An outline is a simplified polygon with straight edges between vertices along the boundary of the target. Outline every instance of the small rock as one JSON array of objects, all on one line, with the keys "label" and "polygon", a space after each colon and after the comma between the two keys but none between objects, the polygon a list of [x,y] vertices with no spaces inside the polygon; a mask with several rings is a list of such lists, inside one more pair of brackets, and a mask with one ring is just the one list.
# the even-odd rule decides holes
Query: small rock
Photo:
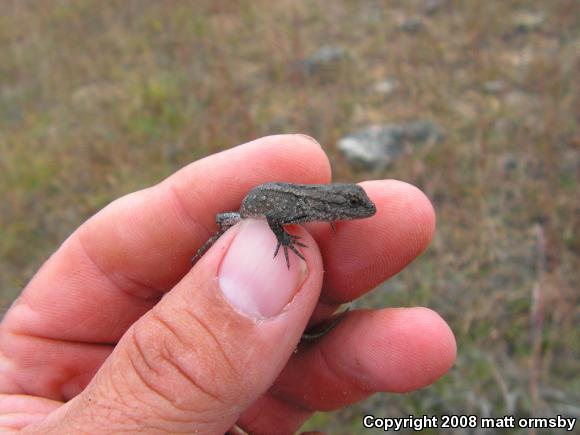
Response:
[{"label": "small rock", "polygon": [[536,50],[531,47],[527,46],[516,50],[507,51],[499,55],[499,59],[504,59],[506,63],[514,67],[519,68],[524,68],[529,66],[533,62],[537,55]]},{"label": "small rock", "polygon": [[400,124],[403,131],[403,139],[415,145],[420,145],[431,141],[440,142],[443,138],[443,133],[441,127],[431,121],[423,120],[416,121]]},{"label": "small rock", "polygon": [[460,116],[463,120],[471,122],[477,119],[480,115],[477,107],[472,101],[466,100],[458,99],[450,103],[450,105],[456,114]]},{"label": "small rock", "polygon": [[377,82],[372,86],[372,90],[377,94],[386,95],[392,94],[398,86],[397,80],[393,78],[388,78]]},{"label": "small rock", "polygon": [[321,70],[329,68],[338,64],[347,58],[347,51],[341,47],[335,46],[323,46],[314,54],[301,62],[301,67],[304,72],[308,74],[314,74]]},{"label": "small rock", "polygon": [[403,31],[411,34],[415,34],[424,29],[424,22],[420,16],[409,16],[411,17],[406,17],[402,19],[398,27]]},{"label": "small rock", "polygon": [[516,157],[512,154],[506,154],[500,157],[500,163],[502,172],[504,175],[507,173],[514,171],[518,166],[518,161]]},{"label": "small rock", "polygon": [[505,95],[503,100],[506,105],[507,106],[513,109],[524,110],[528,110],[528,111],[541,106],[541,100],[538,96],[534,95],[521,91],[512,91]]},{"label": "small rock", "polygon": [[543,24],[545,20],[545,16],[541,13],[537,12],[523,11],[516,14],[513,18],[512,22],[516,30],[521,32],[525,32],[534,31],[540,29]]},{"label": "small rock", "polygon": [[506,87],[504,82],[500,80],[491,80],[493,81],[488,81],[483,84],[483,89],[486,93],[491,94],[498,94],[504,91]]},{"label": "small rock", "polygon": [[[558,159],[557,165],[558,177],[563,186],[564,185],[576,186],[577,179],[580,172],[580,151],[576,145],[576,148],[571,148],[563,151],[562,158]],[[574,147],[574,144],[570,143],[565,145],[568,146]],[[580,237],[578,242],[580,245]],[[577,187],[573,188],[577,190]]]},{"label": "small rock", "polygon": [[387,167],[404,152],[407,145],[420,145],[430,141],[439,142],[443,137],[441,128],[432,122],[423,120],[397,124],[371,125],[347,135],[338,141],[338,147],[352,167],[356,169],[381,170]]},{"label": "small rock", "polygon": [[505,117],[500,117],[495,120],[492,125],[492,130],[493,134],[497,135],[500,137],[508,137],[511,135],[515,134],[518,127],[518,123],[513,118]]},{"label": "small rock", "polygon": [[425,0],[423,6],[423,10],[426,16],[427,15],[433,15],[437,13],[443,5],[444,4],[444,0]]}]

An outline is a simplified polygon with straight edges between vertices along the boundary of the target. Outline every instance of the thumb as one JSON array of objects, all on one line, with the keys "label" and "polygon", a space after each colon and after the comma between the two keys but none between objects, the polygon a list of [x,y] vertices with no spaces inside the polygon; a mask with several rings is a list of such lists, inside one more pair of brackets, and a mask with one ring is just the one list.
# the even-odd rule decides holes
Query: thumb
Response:
[{"label": "thumb", "polygon": [[314,241],[302,227],[292,230],[303,237],[305,262],[291,252],[289,270],[282,251],[273,259],[277,239],[263,220],[246,220],[224,234],[182,281],[151,310],[130,328],[85,391],[65,405],[50,417],[50,425],[60,433],[81,429],[85,432],[113,432],[128,431],[225,433],[245,410],[270,387],[290,357],[298,342],[319,296],[323,275],[320,254]]}]

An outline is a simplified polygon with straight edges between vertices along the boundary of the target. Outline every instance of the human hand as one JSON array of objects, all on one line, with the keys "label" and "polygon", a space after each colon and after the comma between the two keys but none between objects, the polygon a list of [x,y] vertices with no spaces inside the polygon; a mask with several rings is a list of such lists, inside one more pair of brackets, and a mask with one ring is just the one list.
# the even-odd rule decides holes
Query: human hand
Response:
[{"label": "human hand", "polygon": [[251,433],[292,433],[316,410],[337,410],[379,391],[406,392],[428,385],[447,372],[455,357],[455,340],[449,328],[437,314],[425,308],[395,308],[349,312],[333,330],[315,342],[297,344],[306,326],[328,317],[341,303],[353,301],[402,269],[426,248],[434,230],[434,215],[430,203],[419,190],[407,184],[391,180],[372,181],[361,184],[378,208],[373,218],[340,223],[335,234],[327,223],[292,227],[292,232],[303,237],[305,262],[292,254],[289,270],[282,255],[272,258],[277,241],[264,220],[247,220],[227,231],[191,270],[190,258],[213,232],[215,213],[238,209],[241,200],[252,187],[272,180],[299,183],[329,183],[330,169],[326,155],[315,141],[298,134],[263,138],[192,163],[155,186],[118,199],[81,225],[42,266],[4,317],[0,327],[0,399],[0,428],[7,430],[27,429],[33,433],[173,433],[177,432],[224,433],[235,424]]}]

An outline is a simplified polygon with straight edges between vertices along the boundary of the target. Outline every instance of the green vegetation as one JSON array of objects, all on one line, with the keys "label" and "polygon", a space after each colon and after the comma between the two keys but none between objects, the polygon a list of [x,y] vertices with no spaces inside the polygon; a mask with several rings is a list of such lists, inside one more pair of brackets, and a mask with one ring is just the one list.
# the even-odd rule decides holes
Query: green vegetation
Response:
[{"label": "green vegetation", "polygon": [[[458,340],[458,361],[450,374],[428,389],[404,395],[381,394],[345,411],[316,415],[308,425],[336,433],[361,433],[360,416],[372,411],[381,416],[465,413],[499,417],[508,414],[580,417],[580,269],[578,83],[580,13],[576,0],[534,1],[441,1],[436,11],[424,12],[425,1],[331,1],[251,1],[54,1],[49,8],[34,2],[3,1],[0,19],[0,298],[6,307],[49,254],[73,229],[113,198],[156,182],[196,158],[267,134],[301,131],[318,139],[330,153],[337,181],[395,177],[419,186],[432,199],[438,215],[438,231],[431,248],[407,269],[358,305],[395,306],[425,305],[439,312],[451,325]],[[419,118],[434,120],[446,131],[443,143],[417,147],[396,160],[386,171],[354,174],[334,145],[342,135],[370,123],[400,122]],[[329,68],[306,73],[301,62],[326,45],[342,47],[349,55]],[[392,93],[378,93],[373,87],[376,82],[393,77],[397,83]],[[406,18],[417,16],[420,25],[405,25]]]}]

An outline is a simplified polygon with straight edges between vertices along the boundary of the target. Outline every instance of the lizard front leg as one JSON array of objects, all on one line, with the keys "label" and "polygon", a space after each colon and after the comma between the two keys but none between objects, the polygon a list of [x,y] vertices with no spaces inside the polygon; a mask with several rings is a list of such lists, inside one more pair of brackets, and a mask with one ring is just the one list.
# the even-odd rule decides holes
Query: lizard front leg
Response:
[{"label": "lizard front leg", "polygon": [[219,230],[204,243],[198,250],[195,255],[192,259],[192,265],[196,263],[199,259],[219,238],[228,229],[240,221],[241,217],[239,213],[235,212],[227,212],[216,215],[216,222],[219,226]]},{"label": "lizard front leg", "polygon": [[269,225],[277,240],[277,246],[274,253],[275,258],[281,245],[283,248],[286,262],[289,269],[289,262],[288,249],[292,250],[299,258],[305,260],[302,254],[296,249],[295,245],[305,247],[307,246],[296,240],[301,237],[289,234],[285,231],[281,222],[271,216],[266,215],[266,218]]}]

